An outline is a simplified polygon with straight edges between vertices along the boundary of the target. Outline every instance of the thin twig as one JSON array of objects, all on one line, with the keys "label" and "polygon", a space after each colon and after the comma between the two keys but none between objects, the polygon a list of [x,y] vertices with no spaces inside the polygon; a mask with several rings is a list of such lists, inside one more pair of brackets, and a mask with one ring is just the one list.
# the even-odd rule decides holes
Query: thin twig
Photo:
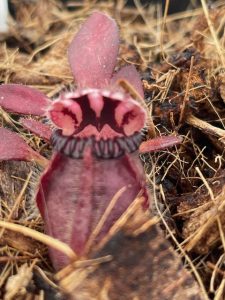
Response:
[{"label": "thin twig", "polygon": [[210,17],[207,5],[206,4],[205,0],[201,0],[202,7],[207,21],[208,25],[209,28],[215,44],[217,51],[223,67],[225,67],[225,60],[222,49],[214,28],[211,20]]},{"label": "thin twig", "polygon": [[183,101],[181,108],[179,119],[178,125],[182,125],[185,117],[185,112],[187,104],[189,101],[189,96],[188,98],[190,87],[190,81],[193,68],[194,62],[194,56],[192,56],[191,59],[190,67],[187,81],[185,93]]},{"label": "thin twig", "polygon": [[76,255],[74,251],[66,244],[54,238],[27,227],[17,224],[12,223],[5,221],[0,220],[0,227],[17,232],[30,237],[38,241],[63,253],[69,257],[72,260],[76,259]]}]

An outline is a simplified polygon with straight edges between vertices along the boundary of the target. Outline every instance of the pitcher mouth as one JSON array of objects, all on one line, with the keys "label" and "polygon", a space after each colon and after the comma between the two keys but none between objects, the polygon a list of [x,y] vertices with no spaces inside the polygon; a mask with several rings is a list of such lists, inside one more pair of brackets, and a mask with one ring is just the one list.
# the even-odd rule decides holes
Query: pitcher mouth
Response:
[{"label": "pitcher mouth", "polygon": [[145,126],[146,111],[140,106],[138,102],[122,91],[113,92],[109,90],[85,89],[61,94],[59,98],[52,103],[47,110],[48,117],[57,128],[62,130],[64,136],[70,136],[89,137],[93,135],[97,137],[106,139],[115,137],[126,136],[130,136],[141,130]]},{"label": "pitcher mouth", "polygon": [[55,151],[59,152],[68,157],[75,159],[82,159],[86,147],[90,147],[93,155],[97,158],[102,159],[114,159],[120,157],[126,153],[130,153],[134,152],[138,150],[139,146],[143,140],[143,133],[137,132],[130,136],[126,136],[110,138],[106,139],[96,139],[94,135],[90,137],[78,137],[70,136],[70,137],[62,135],[62,130],[58,129],[53,132],[51,139],[51,143]]}]

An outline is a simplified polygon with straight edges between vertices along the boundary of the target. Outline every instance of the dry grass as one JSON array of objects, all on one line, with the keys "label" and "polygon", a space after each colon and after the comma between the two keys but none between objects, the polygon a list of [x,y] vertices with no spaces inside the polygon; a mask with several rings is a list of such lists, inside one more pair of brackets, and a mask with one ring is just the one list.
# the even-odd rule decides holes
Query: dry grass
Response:
[{"label": "dry grass", "polygon": [[[136,8],[125,7],[125,1],[71,1],[71,10],[66,9],[58,0],[40,0],[31,5],[28,1],[13,0],[14,5],[17,9],[15,20],[11,20],[10,32],[4,36],[0,36],[0,81],[6,83],[11,82],[31,85],[53,98],[61,91],[73,85],[72,75],[68,65],[66,53],[67,46],[83,20],[94,10],[104,11],[115,17],[121,29],[121,47],[118,62],[118,67],[127,63],[134,64],[142,74],[150,123],[149,136],[158,135],[180,134],[183,138],[182,145],[153,154],[142,156],[148,181],[151,187],[153,198],[153,211],[159,218],[166,235],[183,258],[184,264],[195,276],[203,292],[204,298],[225,299],[224,265],[225,241],[224,231],[225,221],[224,213],[225,167],[224,154],[225,132],[225,102],[224,44],[225,6],[223,1],[216,2],[213,9],[209,11],[205,1],[201,0],[203,7],[170,16],[162,16],[160,6],[151,4],[143,8],[138,0],[135,0]],[[26,287],[34,270],[57,292],[58,288],[53,282],[54,275],[44,244],[48,244],[49,240],[43,233],[43,225],[40,217],[34,206],[33,194],[41,168],[35,163],[1,163],[1,217],[0,280],[1,298],[9,299],[33,299]],[[43,141],[22,129],[16,115],[9,114],[1,110],[0,115],[1,126],[9,127],[20,134],[28,144],[46,158],[50,158],[51,150]],[[63,288],[75,278],[77,286],[97,265],[110,259],[110,256],[97,260],[86,260],[75,262],[76,273],[66,269],[56,275]],[[67,246],[54,241],[55,245],[70,256],[74,254]],[[145,220],[144,225],[139,226],[139,230],[147,230],[150,220]],[[42,290],[35,299],[45,299]],[[117,223],[116,232],[123,225]],[[20,276],[11,277],[16,274]]]}]

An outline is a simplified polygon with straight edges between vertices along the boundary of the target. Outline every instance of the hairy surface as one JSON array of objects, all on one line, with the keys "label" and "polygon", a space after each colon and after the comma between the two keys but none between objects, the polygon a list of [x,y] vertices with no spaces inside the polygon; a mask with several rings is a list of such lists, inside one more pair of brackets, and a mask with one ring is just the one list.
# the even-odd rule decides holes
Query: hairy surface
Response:
[{"label": "hairy surface", "polygon": [[33,115],[43,115],[46,109],[49,104],[49,101],[47,97],[39,91],[30,87],[25,86],[17,84],[6,84],[0,86],[0,106],[4,109],[11,112],[26,114]]},{"label": "hairy surface", "polygon": [[84,87],[94,87],[99,88],[105,86],[109,83],[111,76],[115,66],[119,48],[119,32],[115,21],[105,14],[98,12],[94,12],[85,22],[73,40],[69,48],[69,61],[74,77],[78,83],[79,86]]}]

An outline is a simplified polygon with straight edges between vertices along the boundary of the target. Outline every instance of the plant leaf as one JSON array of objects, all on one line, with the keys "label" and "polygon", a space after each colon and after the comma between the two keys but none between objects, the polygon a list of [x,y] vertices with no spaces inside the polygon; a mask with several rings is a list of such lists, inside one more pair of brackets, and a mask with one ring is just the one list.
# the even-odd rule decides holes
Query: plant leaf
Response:
[{"label": "plant leaf", "polygon": [[20,122],[23,127],[29,130],[41,138],[42,138],[47,141],[49,141],[51,136],[52,132],[51,128],[49,126],[38,121],[33,119],[30,119],[20,118]]},{"label": "plant leaf", "polygon": [[[84,159],[72,159],[59,153],[51,160],[51,164],[42,177],[37,195],[37,204],[44,220],[47,234],[48,234],[66,243],[79,255],[84,255],[86,245],[91,235],[96,228],[110,203],[118,191],[125,187],[124,192],[119,195],[106,218],[104,222],[101,226],[90,245],[90,249],[105,236],[112,226],[121,216],[135,199],[139,192],[142,190],[146,199],[147,197],[142,176],[142,170],[138,156],[132,159],[126,155],[116,159],[99,160],[92,156],[91,152],[85,153]],[[54,265],[57,269],[69,263],[68,258],[51,248],[50,253]]]},{"label": "plant leaf", "polygon": [[117,81],[124,80],[128,81],[131,85],[141,97],[142,98],[144,98],[144,93],[140,76],[136,69],[133,65],[128,65],[130,66],[125,66],[121,68],[118,72],[113,75],[112,79],[112,83],[116,83]]},{"label": "plant leaf", "polygon": [[5,110],[10,112],[17,113],[35,115],[39,116],[44,114],[45,110],[49,104],[50,101],[48,99],[45,95],[37,90],[30,87],[17,84],[4,84],[0,86],[0,106]]},{"label": "plant leaf", "polygon": [[27,145],[25,141],[17,134],[7,129],[2,127],[1,129],[0,127],[0,141],[1,139],[0,148],[0,161],[13,160],[31,161],[35,161],[39,163],[40,165],[44,166],[47,164],[47,160],[43,157],[37,152]]},{"label": "plant leaf", "polygon": [[69,61],[74,76],[79,86],[100,88],[108,84],[112,75],[116,62],[119,46],[119,37],[118,28],[114,20],[105,14],[98,12],[94,12],[84,23],[72,41],[69,48]]},{"label": "plant leaf", "polygon": [[181,143],[182,142],[182,138],[179,136],[161,136],[163,137],[158,137],[151,140],[149,140],[142,142],[139,148],[139,153],[141,154],[150,152],[163,150],[163,149],[174,146]]}]

